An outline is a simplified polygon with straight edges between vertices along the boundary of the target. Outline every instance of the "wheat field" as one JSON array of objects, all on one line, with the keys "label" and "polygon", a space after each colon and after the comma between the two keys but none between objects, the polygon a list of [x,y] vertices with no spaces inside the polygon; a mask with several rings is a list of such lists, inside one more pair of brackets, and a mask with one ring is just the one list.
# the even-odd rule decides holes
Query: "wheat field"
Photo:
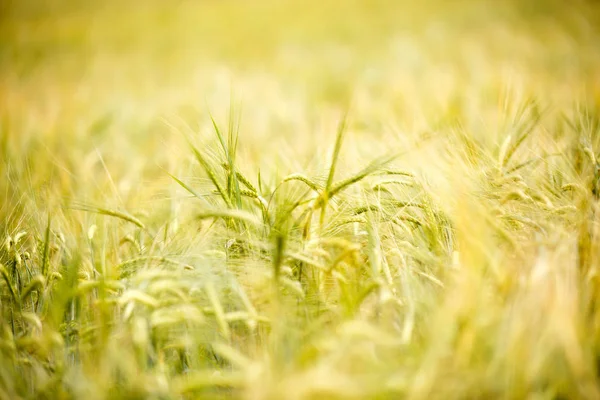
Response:
[{"label": "wheat field", "polygon": [[0,399],[553,399],[600,399],[600,4],[594,1],[528,0],[302,0],[104,0],[96,2],[80,0],[4,0],[0,6]]}]

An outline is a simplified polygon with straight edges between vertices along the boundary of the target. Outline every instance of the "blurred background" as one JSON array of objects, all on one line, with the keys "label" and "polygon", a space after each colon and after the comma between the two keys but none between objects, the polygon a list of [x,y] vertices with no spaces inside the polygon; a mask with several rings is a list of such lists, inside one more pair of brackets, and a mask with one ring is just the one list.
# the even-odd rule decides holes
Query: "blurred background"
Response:
[{"label": "blurred background", "polygon": [[[195,211],[217,205],[215,200],[195,201],[166,172],[173,174],[208,196],[215,190],[185,141],[187,136],[203,150],[216,141],[211,113],[220,127],[240,125],[236,167],[245,177],[274,189],[287,174],[300,173],[325,183],[339,122],[348,110],[347,132],[334,180],[346,178],[382,154],[401,152],[393,167],[413,173],[423,187],[425,229],[405,235],[390,223],[381,230],[382,247],[370,254],[371,233],[350,232],[365,243],[356,264],[366,272],[356,279],[353,313],[338,314],[338,298],[322,302],[330,308],[325,321],[302,312],[321,308],[294,298],[288,306],[300,315],[295,323],[282,322],[281,347],[266,334],[247,334],[230,340],[253,360],[232,356],[241,365],[251,366],[241,380],[257,393],[272,387],[274,399],[298,390],[297,398],[310,398],[310,385],[318,387],[314,399],[336,392],[340,398],[378,393],[405,394],[426,398],[446,383],[440,398],[523,397],[532,390],[547,390],[546,398],[597,397],[598,321],[584,312],[575,278],[577,249],[592,247],[591,218],[578,201],[596,196],[584,188],[596,173],[572,166],[594,156],[600,100],[600,2],[577,0],[190,0],[182,1],[136,0],[0,0],[0,234],[23,238],[32,259],[44,267],[50,253],[53,268],[86,268],[91,289],[94,266],[107,266],[107,277],[128,290],[128,278],[120,279],[121,268],[140,255],[179,258],[195,266],[164,279],[161,290],[183,285],[193,307],[205,307],[190,294],[206,283],[204,273],[230,274],[228,228],[214,224],[216,234],[197,223]],[[135,346],[154,349],[147,336],[135,336],[149,316],[132,309],[134,301],[115,293],[104,326],[92,301],[80,320],[92,339],[82,339],[83,365],[65,363],[70,387],[83,398],[104,398],[106,387],[121,388],[124,381],[159,397],[168,392],[168,379],[184,374],[174,361],[163,371],[159,351],[151,367]],[[17,356],[13,331],[4,323],[2,347],[14,362],[0,363],[1,382],[31,397],[62,385],[61,369],[29,356],[29,347],[51,348],[60,329],[40,320],[24,323],[25,349]],[[261,314],[271,281],[269,257],[258,252],[241,260],[234,279],[224,278],[213,297],[234,303],[230,283],[238,279]],[[361,303],[378,284],[367,288],[370,267],[363,260],[380,258],[394,268],[393,294],[381,290],[372,302],[374,310],[394,296],[393,311],[387,318],[362,316]],[[367,191],[351,191],[340,204],[341,212],[364,203]],[[401,182],[389,190],[390,198],[411,200],[414,188]],[[196,359],[221,373],[220,359],[203,353]],[[110,210],[124,210],[145,223],[118,220]],[[179,335],[168,327],[163,330],[178,340],[210,340],[200,335]],[[522,285],[536,268],[546,270],[533,286]],[[446,227],[457,230],[457,247],[448,238]],[[207,323],[207,338],[218,337],[218,330]],[[146,290],[145,269],[140,268],[140,290]],[[404,261],[401,243],[415,253]],[[451,273],[460,262],[463,273],[458,280]],[[177,326],[187,325],[187,314],[183,312]],[[590,290],[594,311],[597,289]],[[280,386],[278,373],[289,378]],[[57,361],[67,353],[58,348]],[[298,193],[306,188],[296,181]]]},{"label": "blurred background", "polygon": [[[348,159],[367,159],[381,151],[413,142],[449,118],[460,118],[465,128],[485,141],[497,141],[495,125],[501,120],[501,107],[528,97],[540,97],[557,107],[582,100],[599,103],[600,84],[599,49],[600,7],[597,2],[549,0],[502,1],[480,0],[438,1],[344,0],[294,0],[80,1],[2,0],[0,16],[0,148],[6,160],[13,159],[14,181],[35,161],[28,178],[29,189],[57,191],[63,196],[101,198],[109,182],[97,159],[100,153],[125,198],[146,189],[152,194],[166,177],[162,168],[175,172],[189,152],[181,143],[181,130],[211,137],[210,111],[220,123],[226,123],[231,104],[241,111],[242,161],[267,171],[277,159],[291,170],[310,165],[316,170],[323,167],[321,143],[332,141],[341,110],[351,107],[353,145],[348,148]],[[6,198],[19,199],[16,193]]]},{"label": "blurred background", "polygon": [[[101,153],[114,178],[128,194],[141,190],[139,182],[152,193],[158,179],[165,179],[163,168],[175,172],[188,149],[181,148],[181,131],[210,135],[209,111],[222,123],[226,123],[231,104],[242,112],[241,149],[247,164],[269,169],[277,158],[291,170],[303,166],[323,167],[319,143],[332,138],[341,110],[351,107],[353,144],[348,150],[350,158],[367,158],[392,146],[405,146],[449,118],[460,118],[464,127],[485,142],[498,140],[494,127],[501,119],[500,108],[528,97],[540,97],[557,107],[582,101],[597,104],[600,100],[599,38],[600,8],[597,2],[549,0],[502,1],[480,0],[438,1],[344,0],[293,0],[85,1],[2,0],[0,16],[0,117],[2,133],[1,149],[6,159],[14,159],[13,172],[34,163],[44,174],[28,173],[30,189],[57,190],[64,195],[96,198],[108,183],[104,170],[98,167],[97,155]],[[94,177],[97,188],[76,189]]]},{"label": "blurred background", "polygon": [[[61,136],[78,140],[93,134],[108,139],[120,123],[128,127],[117,134],[123,147],[152,121],[169,116],[198,119],[210,108],[216,114],[227,112],[232,95],[243,105],[246,135],[262,139],[271,134],[281,137],[308,136],[307,129],[332,110],[354,103],[356,121],[371,124],[380,121],[411,130],[423,128],[450,107],[478,107],[473,102],[488,101],[496,106],[500,88],[515,87],[564,103],[583,94],[597,102],[599,80],[597,41],[600,22],[598,2],[547,0],[508,1],[464,0],[455,1],[313,0],[136,1],[2,0],[0,23],[0,101],[2,122],[14,125],[13,134],[22,138],[35,129],[37,135],[61,129]],[[152,142],[146,130],[143,138]]]}]

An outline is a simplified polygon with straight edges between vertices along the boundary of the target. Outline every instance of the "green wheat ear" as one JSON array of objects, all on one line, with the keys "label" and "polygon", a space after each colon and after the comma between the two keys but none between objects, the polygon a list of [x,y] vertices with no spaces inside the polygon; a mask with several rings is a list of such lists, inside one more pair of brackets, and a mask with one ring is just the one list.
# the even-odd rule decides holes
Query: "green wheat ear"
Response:
[{"label": "green wheat ear", "polygon": [[77,205],[72,207],[72,209],[77,210],[89,212],[107,216],[114,217],[133,224],[145,231],[146,227],[139,219],[132,215],[126,212],[122,211],[108,209],[104,208],[85,205]]},{"label": "green wheat ear", "polygon": [[208,210],[203,212],[196,215],[196,218],[201,219],[215,218],[222,219],[232,219],[251,223],[256,226],[260,226],[263,224],[252,213],[242,210],[237,210],[233,209],[229,210],[220,210],[216,209],[214,210]]},{"label": "green wheat ear", "polygon": [[[196,159],[202,167],[223,200],[225,204],[228,208],[233,208],[232,202],[228,192],[218,179],[216,172],[212,166],[201,152],[189,141],[188,142],[191,148]],[[184,188],[189,191],[187,185],[183,185]],[[198,197],[194,192],[191,193]]]},{"label": "green wheat ear", "polygon": [[273,273],[274,279],[276,283],[279,282],[280,273],[282,265],[284,258],[286,239],[283,233],[279,232],[275,232],[273,240],[273,257],[272,255]]},{"label": "green wheat ear", "polygon": [[502,145],[499,152],[499,160],[500,168],[503,169],[508,165],[511,159],[527,138],[530,136],[541,120],[542,114],[535,99],[530,99],[523,102],[521,106],[517,112],[514,129],[514,140],[512,135],[509,134]]},{"label": "green wheat ear", "polygon": [[32,292],[37,291],[39,292],[44,290],[46,286],[46,279],[42,275],[38,275],[32,279],[26,287],[22,290],[21,295],[21,302],[23,302]]},{"label": "green wheat ear", "polygon": [[325,207],[328,200],[332,198],[345,189],[350,186],[361,181],[367,177],[372,175],[379,171],[384,166],[390,163],[399,156],[397,155],[390,155],[379,159],[372,162],[364,168],[354,175],[350,177],[332,184],[330,189],[323,191],[315,203],[315,208]]},{"label": "green wheat ear", "polygon": [[5,266],[2,264],[0,264],[0,274],[3,278],[11,296],[11,297],[15,303],[15,304],[20,305],[20,297],[17,296],[17,293],[13,285],[11,277]]},{"label": "green wheat ear", "polygon": [[296,180],[305,183],[309,188],[318,193],[320,193],[321,189],[319,185],[304,175],[299,173],[295,173],[287,176],[281,181],[284,182],[288,182]]}]

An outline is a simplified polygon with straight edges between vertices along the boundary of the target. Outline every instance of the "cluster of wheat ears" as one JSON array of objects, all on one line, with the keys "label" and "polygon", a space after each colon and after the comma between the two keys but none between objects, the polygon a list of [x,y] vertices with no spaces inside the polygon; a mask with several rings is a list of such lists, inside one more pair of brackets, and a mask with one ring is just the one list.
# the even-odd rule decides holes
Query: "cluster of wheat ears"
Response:
[{"label": "cluster of wheat ears", "polygon": [[[84,77],[61,76],[60,71],[76,71],[57,45],[33,60],[1,54],[0,155],[0,399],[138,399],[244,398],[248,399],[397,398],[600,398],[600,114],[598,29],[585,24],[583,13],[569,15],[557,1],[551,10],[580,28],[578,50],[566,40],[568,28],[536,21],[513,37],[503,24],[523,25],[523,18],[499,23],[482,9],[463,5],[491,25],[488,40],[495,58],[512,60],[503,47],[508,42],[523,64],[514,63],[511,82],[464,31],[462,19],[421,33],[430,46],[439,41],[436,29],[448,30],[472,64],[452,58],[450,64],[420,71],[420,56],[435,64],[449,55],[437,46],[423,57],[408,40],[387,46],[380,76],[372,66],[356,73],[339,67],[340,75],[357,78],[351,97],[328,69],[342,65],[343,52],[332,61],[314,46],[314,59],[300,63],[291,51],[272,62],[273,80],[263,73],[240,72],[242,90],[260,100],[230,105],[229,115],[222,119],[201,108],[199,130],[176,92],[184,86],[163,71],[175,68],[192,81],[184,66],[192,57],[181,47],[164,70],[151,51],[124,59],[98,52]],[[80,46],[68,35],[87,24],[68,14],[53,39],[72,50]],[[35,48],[38,36],[17,35],[20,24],[6,22],[7,49]],[[174,33],[193,14],[189,10],[164,23],[160,13],[145,15],[150,26]],[[359,0],[354,23],[373,17],[380,26],[393,5],[381,2],[368,18]],[[131,75],[108,82],[106,66],[133,63]],[[105,42],[118,29],[98,16],[92,30]],[[207,13],[221,11],[234,19],[235,7],[189,3]],[[536,29],[551,34],[556,27],[555,44],[546,48]],[[229,34],[241,40],[254,30],[230,27]],[[347,56],[357,64],[362,54],[379,57],[357,47]],[[222,80],[222,70],[205,67],[210,80]],[[294,94],[303,99],[280,108],[278,101]],[[316,115],[327,114],[326,122],[302,125]],[[390,61],[390,49],[401,48],[402,60]],[[161,80],[173,92],[146,83]],[[164,105],[178,103],[165,118]],[[136,75],[143,84],[126,86]],[[319,138],[309,133],[312,128],[324,132]],[[306,111],[314,99],[317,112]],[[299,90],[306,82],[317,86]]]}]

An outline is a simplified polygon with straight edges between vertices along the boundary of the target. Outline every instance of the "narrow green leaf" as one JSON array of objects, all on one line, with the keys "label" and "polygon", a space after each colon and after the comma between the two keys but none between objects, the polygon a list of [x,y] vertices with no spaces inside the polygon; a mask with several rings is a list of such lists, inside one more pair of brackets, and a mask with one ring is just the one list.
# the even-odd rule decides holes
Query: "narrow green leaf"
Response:
[{"label": "narrow green leaf", "polygon": [[45,232],[43,252],[42,259],[42,275],[47,278],[48,272],[49,256],[50,244],[51,222],[51,217],[49,213],[47,221],[47,226]]}]

